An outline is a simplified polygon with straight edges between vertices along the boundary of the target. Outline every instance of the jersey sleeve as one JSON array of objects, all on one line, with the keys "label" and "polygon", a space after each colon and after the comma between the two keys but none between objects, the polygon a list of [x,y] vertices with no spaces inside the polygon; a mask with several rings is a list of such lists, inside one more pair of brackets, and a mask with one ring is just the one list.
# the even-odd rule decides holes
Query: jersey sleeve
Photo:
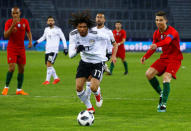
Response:
[{"label": "jersey sleeve", "polygon": [[125,30],[123,30],[123,34],[122,39],[125,39],[126,41],[126,34]]},{"label": "jersey sleeve", "polygon": [[66,40],[64,34],[60,28],[59,31],[59,35],[63,43],[64,49],[68,49],[67,48]]},{"label": "jersey sleeve", "polygon": [[46,39],[46,29],[45,29],[42,37],[37,40],[37,43],[40,43]]},{"label": "jersey sleeve", "polygon": [[115,39],[112,31],[110,30],[108,34],[109,34],[110,39],[111,43],[115,43]]},{"label": "jersey sleeve", "polygon": [[76,56],[77,54],[76,46],[77,47],[75,40],[75,35],[71,35],[73,34],[71,32],[69,35],[69,57],[72,58]]},{"label": "jersey sleeve", "polygon": [[26,32],[30,32],[30,28],[29,23],[27,19],[25,19],[26,28]]},{"label": "jersey sleeve", "polygon": [[11,24],[10,20],[8,20],[7,22],[6,20],[5,27],[4,31],[6,31],[10,28]]}]

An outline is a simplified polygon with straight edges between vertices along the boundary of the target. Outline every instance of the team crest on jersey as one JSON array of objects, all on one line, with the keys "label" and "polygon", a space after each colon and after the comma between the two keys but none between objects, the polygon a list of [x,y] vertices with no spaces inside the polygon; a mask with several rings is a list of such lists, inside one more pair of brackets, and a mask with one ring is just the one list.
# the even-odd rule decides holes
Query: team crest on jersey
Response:
[{"label": "team crest on jersey", "polygon": [[161,37],[162,41],[164,38],[162,34]]},{"label": "team crest on jersey", "polygon": [[95,40],[94,39],[90,39],[89,42],[90,44],[94,44],[95,42]]},{"label": "team crest on jersey", "polygon": [[23,24],[23,28],[25,28],[25,24]]},{"label": "team crest on jersey", "polygon": [[18,24],[19,29],[21,26],[21,24]]},{"label": "team crest on jersey", "polygon": [[80,42],[78,40],[77,45],[80,45]]},{"label": "team crest on jersey", "polygon": [[116,34],[119,35],[119,33]]}]

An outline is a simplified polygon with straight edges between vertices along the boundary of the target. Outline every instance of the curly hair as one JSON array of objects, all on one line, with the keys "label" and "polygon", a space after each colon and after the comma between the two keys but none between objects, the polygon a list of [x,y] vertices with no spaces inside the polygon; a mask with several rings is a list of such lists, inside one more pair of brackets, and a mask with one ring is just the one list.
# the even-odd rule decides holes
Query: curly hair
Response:
[{"label": "curly hair", "polygon": [[93,28],[91,27],[95,26],[95,22],[92,18],[91,20],[91,16],[89,12],[88,11],[84,11],[84,12],[75,13],[75,15],[73,12],[72,17],[69,21],[70,24],[76,28],[78,25],[78,24],[82,23],[86,23],[88,28]]}]

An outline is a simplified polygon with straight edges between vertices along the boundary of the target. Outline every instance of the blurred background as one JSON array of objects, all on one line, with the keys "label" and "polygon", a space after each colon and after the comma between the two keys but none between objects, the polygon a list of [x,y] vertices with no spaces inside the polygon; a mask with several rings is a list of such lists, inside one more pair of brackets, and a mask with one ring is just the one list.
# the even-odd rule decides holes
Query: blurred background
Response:
[{"label": "blurred background", "polygon": [[153,33],[156,28],[155,21],[155,12],[162,10],[168,13],[169,24],[173,26],[179,33],[181,41],[191,41],[191,0],[0,0],[0,35],[0,39],[3,40],[4,24],[7,19],[11,18],[11,9],[13,6],[17,6],[21,9],[22,17],[27,18],[29,21],[34,41],[41,37],[43,33],[46,26],[46,21],[48,16],[53,16],[56,20],[56,25],[62,28],[66,38],[68,41],[68,35],[72,28],[68,23],[72,13],[85,10],[90,10],[93,18],[95,18],[97,12],[101,12],[105,13],[106,21],[106,26],[111,29],[114,29],[114,25],[115,21],[120,21],[123,23],[123,27],[127,33],[127,41],[152,41],[152,37]]}]

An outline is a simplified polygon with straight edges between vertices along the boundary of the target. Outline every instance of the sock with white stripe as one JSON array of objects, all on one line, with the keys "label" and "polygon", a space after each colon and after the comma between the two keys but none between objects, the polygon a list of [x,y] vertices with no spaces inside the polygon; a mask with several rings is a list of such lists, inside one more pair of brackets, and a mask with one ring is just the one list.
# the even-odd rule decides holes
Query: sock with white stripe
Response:
[{"label": "sock with white stripe", "polygon": [[47,67],[47,72],[46,81],[50,81],[50,80],[52,73],[52,67]]},{"label": "sock with white stripe", "polygon": [[88,100],[88,97],[85,92],[85,90],[80,91],[82,92],[77,92],[77,94],[81,101],[85,104],[87,108],[92,108],[92,104],[91,103],[89,98]]},{"label": "sock with white stripe", "polygon": [[54,68],[53,66],[52,68],[52,74],[54,78],[54,79],[58,79],[58,77]]}]

